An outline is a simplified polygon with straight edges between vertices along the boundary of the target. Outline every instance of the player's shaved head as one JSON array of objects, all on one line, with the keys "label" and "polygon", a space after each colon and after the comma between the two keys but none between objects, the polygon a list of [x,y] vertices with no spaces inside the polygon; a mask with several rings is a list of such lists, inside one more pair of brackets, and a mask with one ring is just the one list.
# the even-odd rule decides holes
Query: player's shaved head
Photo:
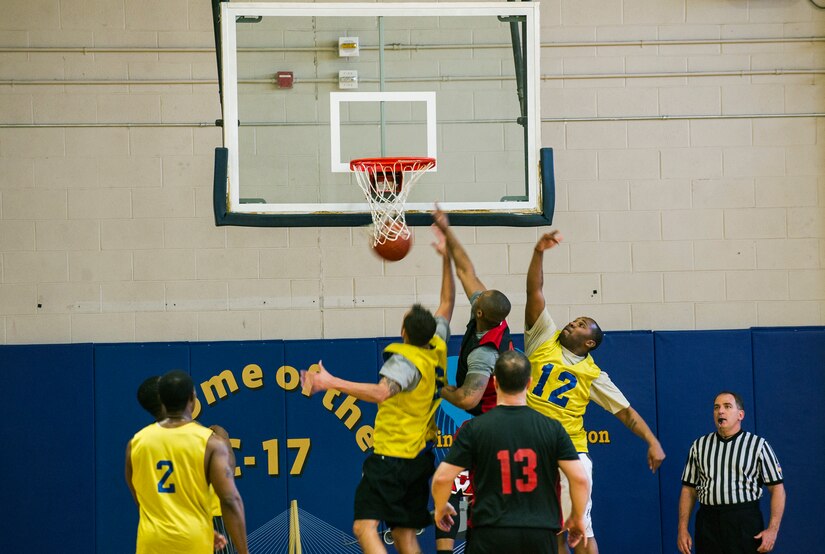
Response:
[{"label": "player's shaved head", "polygon": [[495,327],[505,320],[511,310],[511,304],[508,298],[501,291],[491,289],[481,293],[476,301],[476,308],[482,312],[482,316],[491,327]]},{"label": "player's shaved head", "polygon": [[585,319],[587,319],[590,325],[591,335],[592,340],[595,342],[595,346],[592,349],[594,350],[599,347],[603,339],[604,334],[602,330],[596,321],[589,317]]},{"label": "player's shaved head", "polygon": [[158,384],[160,399],[166,408],[167,413],[180,413],[185,409],[188,402],[192,397],[194,393],[194,382],[187,372],[179,370],[172,370],[161,377]]}]

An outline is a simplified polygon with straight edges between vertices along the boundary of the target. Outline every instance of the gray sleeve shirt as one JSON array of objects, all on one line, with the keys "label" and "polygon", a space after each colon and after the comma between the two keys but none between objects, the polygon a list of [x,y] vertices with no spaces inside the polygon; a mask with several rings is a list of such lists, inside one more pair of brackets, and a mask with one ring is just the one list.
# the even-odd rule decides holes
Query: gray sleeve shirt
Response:
[{"label": "gray sleeve shirt", "polygon": [[[399,384],[402,391],[407,391],[415,389],[421,379],[421,374],[412,362],[400,354],[393,354],[383,365],[379,373],[383,377],[385,377]],[[437,325],[436,334],[446,342],[449,338],[449,323],[445,318],[438,316],[436,320]]]}]

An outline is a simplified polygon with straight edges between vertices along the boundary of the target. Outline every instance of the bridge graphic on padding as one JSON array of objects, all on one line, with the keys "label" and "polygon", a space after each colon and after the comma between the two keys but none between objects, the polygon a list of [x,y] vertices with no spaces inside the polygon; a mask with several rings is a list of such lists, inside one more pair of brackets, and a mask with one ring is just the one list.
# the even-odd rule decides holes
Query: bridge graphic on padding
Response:
[{"label": "bridge graphic on padding", "polygon": [[361,553],[362,551],[355,538],[308,512],[297,507],[297,501],[293,500],[289,509],[276,516],[248,535],[249,550],[260,554],[279,553],[297,554],[348,553]]}]

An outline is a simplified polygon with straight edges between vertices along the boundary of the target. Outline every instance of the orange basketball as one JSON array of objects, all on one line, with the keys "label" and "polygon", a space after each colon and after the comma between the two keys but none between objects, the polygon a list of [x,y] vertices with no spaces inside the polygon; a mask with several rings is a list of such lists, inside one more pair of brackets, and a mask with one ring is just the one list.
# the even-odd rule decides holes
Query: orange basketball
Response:
[{"label": "orange basketball", "polygon": [[376,254],[387,261],[398,261],[403,259],[408,253],[413,243],[412,234],[409,230],[407,233],[400,233],[396,240],[388,240],[379,244],[373,244],[373,248]]}]

